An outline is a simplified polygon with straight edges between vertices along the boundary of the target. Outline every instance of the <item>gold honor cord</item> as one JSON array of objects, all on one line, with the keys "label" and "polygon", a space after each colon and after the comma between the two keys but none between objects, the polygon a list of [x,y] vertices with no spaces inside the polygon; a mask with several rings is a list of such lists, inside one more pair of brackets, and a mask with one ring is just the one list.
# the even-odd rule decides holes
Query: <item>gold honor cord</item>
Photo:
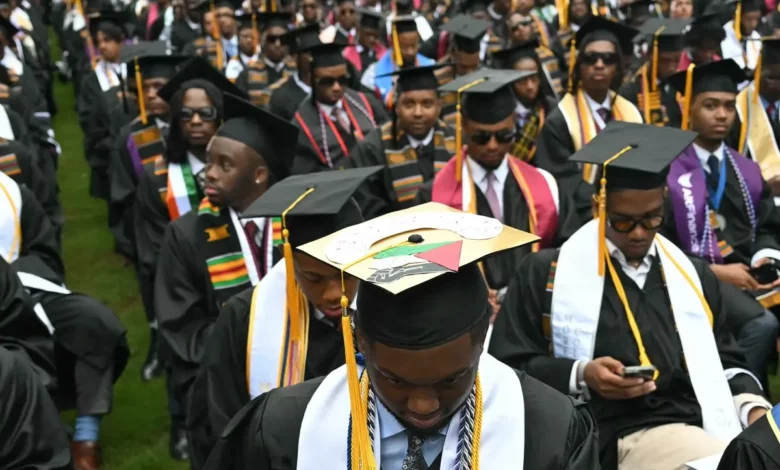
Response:
[{"label": "gold honor cord", "polygon": [[576,38],[573,36],[570,42],[569,72],[568,83],[568,92],[573,95],[574,92],[574,77],[575,65],[577,53]]},{"label": "gold honor cord", "polygon": [[651,90],[655,91],[657,87],[658,67],[658,57],[659,53],[658,46],[659,37],[660,33],[664,30],[666,26],[664,25],[657,30],[654,35],[652,57],[652,65],[651,86]]},{"label": "gold honor cord", "polygon": [[143,84],[138,57],[135,57],[134,62],[135,78],[137,90],[139,110],[140,117],[143,125],[147,125],[147,117],[145,101],[145,95],[143,89]]},{"label": "gold honor cord", "polygon": [[462,150],[463,145],[462,140],[462,124],[461,101],[461,93],[480,83],[487,81],[487,78],[480,78],[459,88],[456,93],[456,181],[462,181],[462,163],[464,158]]},{"label": "gold honor cord", "polygon": [[693,81],[695,64],[691,63],[686,70],[686,76],[685,89],[683,99],[683,108],[682,123],[681,130],[689,130],[690,126],[690,111],[692,96]]},{"label": "gold honor cord", "polygon": [[212,0],[210,4],[210,10],[212,14],[212,18],[213,24],[212,29],[212,33],[216,41],[217,67],[221,72],[224,66],[223,61],[223,53],[221,41],[221,32],[219,28],[219,22],[217,17],[216,8],[213,0]]}]

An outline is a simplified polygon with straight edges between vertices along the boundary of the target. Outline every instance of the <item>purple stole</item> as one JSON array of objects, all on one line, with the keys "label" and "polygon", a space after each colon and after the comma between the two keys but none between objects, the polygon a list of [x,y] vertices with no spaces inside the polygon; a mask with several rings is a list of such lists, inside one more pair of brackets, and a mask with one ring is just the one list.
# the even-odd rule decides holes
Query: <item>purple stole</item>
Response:
[{"label": "purple stole", "polygon": [[133,138],[131,133],[127,141],[127,149],[137,175],[139,179],[143,172],[143,163],[140,156],[138,149]]},{"label": "purple stole", "polygon": [[[708,258],[712,263],[723,264],[723,258],[733,251],[724,240],[718,241],[718,228],[714,211],[709,207],[708,196],[709,196],[704,171],[692,144],[672,163],[667,180],[674,216],[676,231],[683,251],[689,254]],[[728,154],[727,163],[733,167],[737,175],[744,197],[749,196],[751,205],[745,208],[750,215],[755,235],[758,208],[760,203],[763,181],[759,166],[754,162],[741,155],[731,148],[726,147]]]}]

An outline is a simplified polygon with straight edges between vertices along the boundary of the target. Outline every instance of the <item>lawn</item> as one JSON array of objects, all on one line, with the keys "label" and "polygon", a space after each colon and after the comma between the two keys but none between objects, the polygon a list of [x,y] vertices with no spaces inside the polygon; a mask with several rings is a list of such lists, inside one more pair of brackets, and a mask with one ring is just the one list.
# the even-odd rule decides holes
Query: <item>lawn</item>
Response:
[{"label": "lawn", "polygon": [[[179,464],[168,457],[168,422],[164,381],[160,379],[148,384],[140,381],[140,367],[145,357],[148,340],[148,332],[133,269],[113,252],[113,241],[106,224],[106,207],[105,202],[88,197],[89,168],[83,155],[83,138],[74,110],[73,85],[56,83],[55,94],[60,111],[54,121],[54,130],[63,150],[59,170],[62,203],[66,218],[63,253],[69,288],[96,297],[110,306],[126,326],[131,350],[131,357],[125,372],[116,385],[113,412],[104,420],[101,438],[103,448],[104,466],[105,470],[184,469],[189,467],[185,464]],[[71,424],[74,415],[68,412],[64,417]]]}]

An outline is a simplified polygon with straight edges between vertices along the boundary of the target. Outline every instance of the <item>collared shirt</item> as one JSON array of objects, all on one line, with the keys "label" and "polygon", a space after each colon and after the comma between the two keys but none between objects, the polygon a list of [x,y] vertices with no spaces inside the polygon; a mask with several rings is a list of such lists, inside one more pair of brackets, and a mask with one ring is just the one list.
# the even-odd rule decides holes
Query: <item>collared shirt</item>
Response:
[{"label": "collared shirt", "polygon": [[262,217],[248,218],[239,218],[240,222],[245,229],[249,221],[254,222],[258,229],[256,233],[254,242],[257,247],[261,247],[263,243],[264,234],[266,223],[266,219]]},{"label": "collared shirt", "polygon": [[311,95],[312,90],[310,86],[305,83],[301,80],[298,72],[297,72],[293,75],[293,79],[299,88],[300,87],[305,93],[306,91],[307,95]]},{"label": "collared shirt", "polygon": [[[503,213],[504,203],[503,196],[505,183],[509,173],[509,164],[505,157],[499,166],[492,172],[496,175],[496,180],[492,185],[497,197],[503,218]],[[484,194],[487,190],[489,169],[488,171],[480,165],[469,156],[467,159],[472,179],[476,185]]]},{"label": "collared shirt", "polygon": [[411,148],[416,148],[421,145],[426,146],[432,141],[434,132],[432,127],[429,132],[422,140],[418,140],[412,136],[408,134],[407,135]]},{"label": "collared shirt", "polygon": [[[408,445],[408,436],[405,428],[392,413],[391,414],[378,399],[377,404],[381,441],[380,467],[384,469],[400,469],[406,456]],[[429,467],[442,452],[449,424],[442,428],[436,433],[427,437],[423,443],[423,454],[426,462]]]},{"label": "collared shirt", "polygon": [[155,123],[160,130],[164,130],[168,128],[169,126],[168,122],[167,122],[164,120],[159,118],[155,118]]},{"label": "collared shirt", "polygon": [[332,114],[334,106],[341,110],[343,110],[343,100],[339,100],[336,104],[332,105],[330,105],[319,102],[318,105],[324,114],[328,116],[330,118],[332,118]]},{"label": "collared shirt", "polygon": [[231,39],[221,38],[221,39],[225,52],[231,57],[235,56],[238,50],[238,36],[234,35]]},{"label": "collared shirt", "polygon": [[708,162],[710,156],[713,155],[717,158],[719,163],[724,159],[725,146],[723,142],[721,142],[720,147],[713,152],[711,152],[701,147],[695,143],[693,145],[694,149],[702,167],[706,173],[710,173]]},{"label": "collared shirt", "polygon": [[590,109],[594,120],[597,126],[601,129],[606,128],[606,124],[599,114],[598,110],[604,108],[611,111],[611,98],[610,93],[607,93],[604,103],[598,103],[586,93],[583,93]]},{"label": "collared shirt", "polygon": [[200,171],[205,169],[205,163],[203,162],[194,155],[188,151],[187,156],[188,162],[190,166],[193,175],[197,175]]},{"label": "collared shirt", "polygon": [[760,95],[761,102],[764,110],[767,111],[769,121],[778,121],[778,114],[780,111],[780,100],[773,102],[774,108],[773,113],[769,116],[768,109],[770,102]]},{"label": "collared shirt", "polygon": [[638,266],[634,266],[628,263],[624,254],[607,238],[606,243],[611,257],[618,261],[623,272],[636,283],[639,288],[643,289],[648,275],[652,267],[653,261],[656,255],[656,248],[655,244],[651,245],[650,249]]},{"label": "collared shirt", "polygon": [[532,113],[533,112],[526,107],[518,100],[516,104],[515,111],[516,119],[520,126],[524,126],[526,124]]},{"label": "collared shirt", "polygon": [[280,61],[279,63],[275,63],[271,61],[267,58],[263,56],[263,60],[267,66],[273,69],[277,72],[281,72],[284,68],[286,64],[284,60]]}]

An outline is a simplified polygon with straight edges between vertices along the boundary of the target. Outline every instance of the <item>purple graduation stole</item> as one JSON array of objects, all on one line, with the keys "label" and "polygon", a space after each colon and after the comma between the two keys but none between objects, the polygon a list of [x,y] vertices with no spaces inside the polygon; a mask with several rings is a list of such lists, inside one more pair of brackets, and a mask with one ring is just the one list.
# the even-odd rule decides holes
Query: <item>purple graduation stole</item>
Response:
[{"label": "purple graduation stole", "polygon": [[[677,159],[672,162],[667,179],[677,234],[682,248],[685,253],[708,258],[712,263],[723,264],[723,258],[732,252],[732,248],[723,240],[718,240],[719,227],[716,221],[715,212],[709,207],[707,186],[704,171],[692,144]],[[734,169],[740,184],[746,207],[753,229],[753,239],[757,226],[757,213],[761,197],[763,182],[759,166],[754,162],[741,155],[727,146],[727,161]]]}]

